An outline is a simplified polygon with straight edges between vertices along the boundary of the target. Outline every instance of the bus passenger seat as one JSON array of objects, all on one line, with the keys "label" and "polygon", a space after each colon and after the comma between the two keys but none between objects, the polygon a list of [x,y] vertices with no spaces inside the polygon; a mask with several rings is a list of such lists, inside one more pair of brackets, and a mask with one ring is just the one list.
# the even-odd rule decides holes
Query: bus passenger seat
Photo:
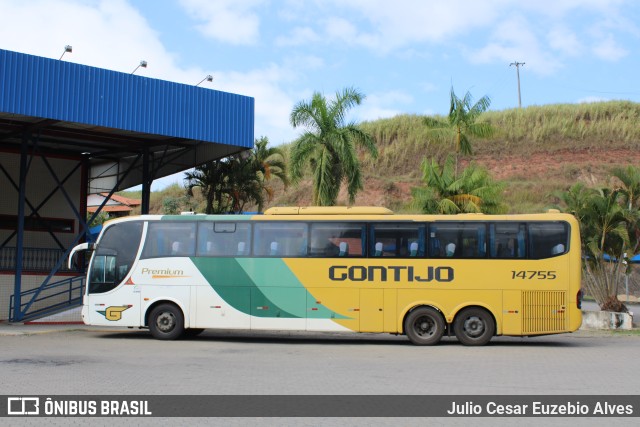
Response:
[{"label": "bus passenger seat", "polygon": [[181,250],[181,244],[179,241],[175,241],[172,243],[171,250],[171,255],[175,255],[179,253]]},{"label": "bus passenger seat", "polygon": [[413,257],[417,256],[418,252],[418,243],[416,242],[411,242],[409,246],[410,252],[410,256]]},{"label": "bus passenger seat", "polygon": [[453,257],[455,253],[456,247],[457,246],[453,243],[450,243],[446,245],[445,250],[445,255],[448,257]]},{"label": "bus passenger seat", "polygon": [[375,245],[375,252],[374,256],[378,257],[382,256],[383,250],[383,243],[381,242],[377,242]]},{"label": "bus passenger seat", "polygon": [[340,242],[339,245],[339,256],[341,257],[348,256],[348,244],[345,242]]},{"label": "bus passenger seat", "polygon": [[246,246],[245,242],[241,241],[239,241],[237,247],[237,255],[244,255],[245,253],[245,246]]},{"label": "bus passenger seat", "polygon": [[560,243],[560,244],[555,245],[552,249],[552,254],[557,255],[555,254],[560,254],[564,252],[564,245]]},{"label": "bus passenger seat", "polygon": [[273,256],[277,255],[278,251],[278,244],[276,241],[272,241],[270,245],[270,255]]}]

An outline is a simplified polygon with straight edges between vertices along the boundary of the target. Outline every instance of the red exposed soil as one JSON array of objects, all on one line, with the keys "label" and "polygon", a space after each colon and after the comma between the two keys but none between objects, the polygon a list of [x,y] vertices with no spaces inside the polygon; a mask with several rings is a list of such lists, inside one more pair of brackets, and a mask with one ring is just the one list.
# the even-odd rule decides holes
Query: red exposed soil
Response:
[{"label": "red exposed soil", "polygon": [[[481,154],[474,156],[473,161],[478,164],[485,166],[496,180],[505,181],[512,179],[525,177],[533,181],[542,181],[555,177],[564,180],[577,182],[581,181],[588,185],[595,185],[606,179],[608,171],[615,166],[640,165],[640,151],[629,149],[598,150],[594,149],[583,149],[581,150],[561,150],[551,153],[534,153],[525,157],[510,155]],[[389,206],[395,201],[409,201],[411,197],[411,188],[420,184],[417,180],[396,181],[391,183],[386,179],[368,176],[365,185],[365,189],[357,194],[355,205],[382,206]],[[339,204],[347,204],[347,195],[343,188],[339,197]],[[310,200],[299,200],[300,205],[309,204]],[[461,160],[461,165],[465,166],[470,160]]]},{"label": "red exposed soil", "polygon": [[517,156],[504,155],[499,157],[486,155],[475,156],[474,161],[487,167],[495,179],[504,180],[516,175],[525,175],[533,177],[543,177],[571,165],[578,167],[586,171],[588,167],[599,166],[612,167],[616,165],[636,165],[640,163],[640,152],[636,150],[617,149],[608,151],[582,149],[584,150],[562,150],[552,153],[536,153],[524,158]]}]

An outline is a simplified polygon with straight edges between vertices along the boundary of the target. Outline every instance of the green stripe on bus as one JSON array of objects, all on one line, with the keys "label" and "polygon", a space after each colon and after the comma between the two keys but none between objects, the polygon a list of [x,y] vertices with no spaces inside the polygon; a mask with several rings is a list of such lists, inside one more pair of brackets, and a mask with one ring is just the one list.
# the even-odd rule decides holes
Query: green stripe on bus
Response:
[{"label": "green stripe on bus", "polygon": [[[234,308],[246,314],[262,317],[272,317],[295,318],[304,317],[289,312],[267,296],[259,289],[251,278],[234,258],[190,258],[219,296]],[[256,309],[256,307],[269,307],[267,310]]]},{"label": "green stripe on bus", "polygon": [[208,258],[200,257],[191,259],[204,277],[221,298],[233,307],[243,313],[259,317],[302,318],[332,318],[347,319],[349,318],[333,312],[323,306],[315,304],[312,313],[308,309],[308,302],[316,300],[291,271],[282,259],[266,258]]},{"label": "green stripe on bus", "polygon": [[301,317],[326,318],[345,318],[332,312],[325,307],[314,304],[315,310],[309,311],[308,302],[317,300],[314,296],[310,294],[306,288],[294,274],[283,260],[278,258],[241,258],[236,260],[250,276],[252,280],[265,296],[276,302],[280,307]]}]

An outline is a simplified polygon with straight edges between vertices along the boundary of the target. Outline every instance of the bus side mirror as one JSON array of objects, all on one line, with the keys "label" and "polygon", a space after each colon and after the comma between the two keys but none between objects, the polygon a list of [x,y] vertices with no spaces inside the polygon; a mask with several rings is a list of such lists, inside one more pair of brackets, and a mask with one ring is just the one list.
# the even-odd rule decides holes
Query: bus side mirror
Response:
[{"label": "bus side mirror", "polygon": [[68,268],[71,269],[73,258],[76,252],[89,250],[91,251],[95,250],[96,245],[94,244],[96,243],[83,243],[78,245],[73,248],[69,255],[68,262]]}]

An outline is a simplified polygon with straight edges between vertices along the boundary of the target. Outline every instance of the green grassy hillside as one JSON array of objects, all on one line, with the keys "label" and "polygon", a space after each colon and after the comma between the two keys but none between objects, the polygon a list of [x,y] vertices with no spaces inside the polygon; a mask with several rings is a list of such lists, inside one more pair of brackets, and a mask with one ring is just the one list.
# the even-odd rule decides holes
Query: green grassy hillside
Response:
[{"label": "green grassy hillside", "polygon": [[[567,188],[578,180],[591,185],[606,184],[613,166],[640,165],[640,104],[623,101],[595,103],[551,105],[487,112],[480,118],[491,123],[497,131],[491,139],[471,141],[475,154],[464,159],[463,164],[470,161],[486,166],[495,178],[506,183],[505,198],[511,213],[541,211],[554,202],[549,196],[554,190]],[[362,156],[366,189],[358,195],[356,203],[364,205],[385,205],[397,211],[410,212],[410,188],[420,184],[420,164],[425,157],[435,157],[441,159],[452,150],[452,145],[436,142],[430,138],[421,115],[401,115],[391,118],[361,123],[362,128],[373,136],[379,149],[379,158],[375,160]],[[168,198],[177,200],[181,210],[192,208],[197,211],[202,208],[201,197],[197,196],[189,200],[183,197],[180,186],[173,186],[161,192],[153,193],[151,202],[152,212],[160,212],[172,203],[165,202]],[[270,205],[309,205],[311,197],[310,180],[305,180],[286,190],[277,187],[276,196]],[[339,200],[346,205],[346,194],[342,194]],[[127,193],[127,197],[137,197],[134,193]]]}]

